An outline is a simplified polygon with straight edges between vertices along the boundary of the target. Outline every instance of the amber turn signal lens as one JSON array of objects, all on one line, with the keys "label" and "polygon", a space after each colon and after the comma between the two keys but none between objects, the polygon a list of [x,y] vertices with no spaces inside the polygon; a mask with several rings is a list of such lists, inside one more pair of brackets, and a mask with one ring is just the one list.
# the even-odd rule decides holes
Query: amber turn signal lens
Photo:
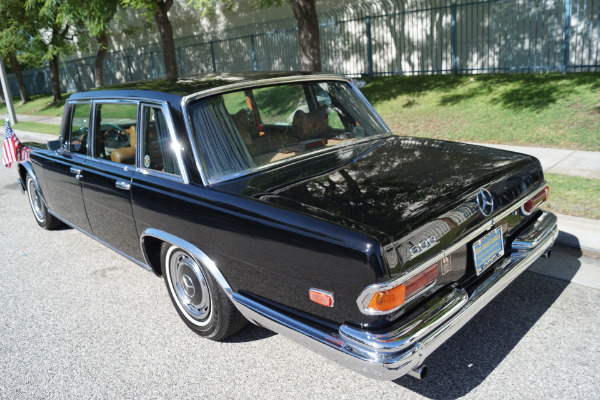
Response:
[{"label": "amber turn signal lens", "polygon": [[376,311],[388,311],[393,309],[403,304],[405,300],[405,295],[406,287],[401,284],[389,290],[378,292],[375,294],[369,304],[369,308]]},{"label": "amber turn signal lens", "polygon": [[328,291],[312,288],[309,291],[309,296],[310,300],[318,304],[322,305],[326,307],[334,307],[334,293]]},{"label": "amber turn signal lens", "polygon": [[400,306],[413,297],[417,295],[436,281],[438,274],[438,264],[435,263],[409,280],[391,289],[375,293],[369,304],[369,309],[376,311],[387,311],[392,310]]}]

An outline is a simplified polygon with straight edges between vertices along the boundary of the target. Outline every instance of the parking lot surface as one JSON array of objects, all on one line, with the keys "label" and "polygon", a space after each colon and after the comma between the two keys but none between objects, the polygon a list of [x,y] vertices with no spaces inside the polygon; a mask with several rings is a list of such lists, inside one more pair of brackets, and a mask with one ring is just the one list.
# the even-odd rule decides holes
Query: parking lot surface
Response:
[{"label": "parking lot surface", "polygon": [[[171,304],[162,280],[74,229],[67,228],[50,232],[37,227],[25,196],[21,195],[16,184],[17,175],[14,168],[0,170],[0,262],[2,273],[0,282],[0,399],[73,398],[211,398],[244,399],[252,398],[429,399],[529,399],[597,398],[600,391],[600,290],[527,271],[456,335],[427,359],[429,374],[423,382],[407,376],[391,382],[371,380],[335,364],[281,336],[259,327],[251,326],[224,342],[218,343],[203,339],[191,332],[180,320]],[[575,273],[580,262],[573,252],[566,256]]]}]

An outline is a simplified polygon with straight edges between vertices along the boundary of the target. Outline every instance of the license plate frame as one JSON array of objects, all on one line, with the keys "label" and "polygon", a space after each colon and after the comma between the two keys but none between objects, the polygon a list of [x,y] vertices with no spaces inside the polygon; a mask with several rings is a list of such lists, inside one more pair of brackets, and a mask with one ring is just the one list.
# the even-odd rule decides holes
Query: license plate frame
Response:
[{"label": "license plate frame", "polygon": [[504,243],[501,226],[499,226],[482,237],[473,243],[472,248],[472,252],[476,275],[478,276],[488,268],[496,261],[504,255]]}]

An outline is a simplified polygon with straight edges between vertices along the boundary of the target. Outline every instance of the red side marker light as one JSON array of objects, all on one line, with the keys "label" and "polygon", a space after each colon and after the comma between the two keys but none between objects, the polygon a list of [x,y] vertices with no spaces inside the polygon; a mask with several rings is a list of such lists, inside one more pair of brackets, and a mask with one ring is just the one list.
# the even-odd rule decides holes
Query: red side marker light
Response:
[{"label": "red side marker light", "polygon": [[309,289],[309,296],[310,300],[318,304],[322,305],[326,307],[334,307],[334,293],[332,292],[314,288]]}]

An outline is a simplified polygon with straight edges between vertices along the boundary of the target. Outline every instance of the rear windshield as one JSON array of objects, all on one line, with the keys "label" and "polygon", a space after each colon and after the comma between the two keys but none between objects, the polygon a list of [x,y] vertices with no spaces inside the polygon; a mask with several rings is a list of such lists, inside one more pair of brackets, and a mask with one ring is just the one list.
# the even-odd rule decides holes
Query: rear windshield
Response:
[{"label": "rear windshield", "polygon": [[220,178],[263,167],[309,153],[368,137],[380,135],[388,132],[388,128],[383,124],[369,105],[362,101],[351,86],[342,82],[311,82],[254,88],[231,92],[202,99],[191,104],[189,108],[190,118],[208,178]]}]

